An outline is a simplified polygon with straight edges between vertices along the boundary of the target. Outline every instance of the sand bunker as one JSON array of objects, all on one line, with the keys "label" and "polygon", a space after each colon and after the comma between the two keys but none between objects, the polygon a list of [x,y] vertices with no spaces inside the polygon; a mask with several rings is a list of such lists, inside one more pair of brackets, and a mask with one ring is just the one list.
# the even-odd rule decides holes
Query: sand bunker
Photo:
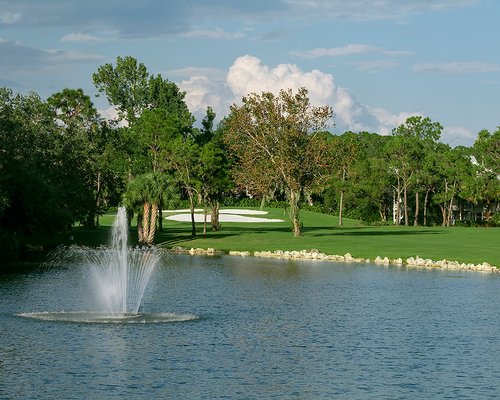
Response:
[{"label": "sand bunker", "polygon": [[[282,222],[285,220],[278,219],[255,217],[251,217],[247,215],[266,215],[268,211],[237,209],[224,209],[219,211],[219,222],[232,222],[255,223],[265,223]],[[164,212],[171,215],[166,215],[165,219],[183,222],[191,222],[191,217],[190,210],[182,209],[184,210],[169,210]],[[202,223],[204,220],[203,209],[195,209],[195,222]],[[207,222],[212,221],[209,213],[207,216]]]}]

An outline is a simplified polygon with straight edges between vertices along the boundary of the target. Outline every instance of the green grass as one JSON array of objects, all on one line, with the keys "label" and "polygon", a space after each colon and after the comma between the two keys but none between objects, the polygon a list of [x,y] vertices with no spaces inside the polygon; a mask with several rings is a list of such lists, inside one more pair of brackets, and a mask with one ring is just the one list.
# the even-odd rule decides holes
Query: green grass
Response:
[{"label": "green grass", "polygon": [[[157,233],[156,242],[168,248],[175,246],[201,248],[213,248],[225,251],[233,250],[248,251],[277,250],[307,250],[316,249],[324,253],[342,255],[348,252],[357,257],[373,259],[377,256],[403,259],[414,256],[436,260],[446,259],[469,263],[480,263],[484,261],[500,267],[500,228],[430,227],[404,227],[386,226],[380,227],[364,226],[355,220],[344,220],[344,226],[338,227],[338,217],[305,211],[300,212],[304,227],[304,236],[296,238],[291,234],[289,218],[282,209],[267,209],[269,218],[280,218],[286,221],[282,223],[222,223],[222,231],[211,233],[209,224],[206,238],[202,237],[202,224],[197,224],[198,236],[193,239],[190,235],[190,223],[170,221],[164,221],[164,232]],[[94,245],[107,242],[109,237],[109,228],[105,224],[111,225],[113,216],[107,216],[101,219],[102,227],[96,230],[90,231],[75,229],[72,233],[76,242]]]}]

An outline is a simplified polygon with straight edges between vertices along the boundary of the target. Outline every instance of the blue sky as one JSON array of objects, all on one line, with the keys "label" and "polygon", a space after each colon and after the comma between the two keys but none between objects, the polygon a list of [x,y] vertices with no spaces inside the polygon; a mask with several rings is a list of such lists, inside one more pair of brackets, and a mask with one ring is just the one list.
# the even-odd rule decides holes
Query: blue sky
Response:
[{"label": "blue sky", "polygon": [[45,98],[64,88],[81,88],[92,97],[97,107],[108,116],[112,113],[104,99],[96,98],[91,76],[102,63],[115,62],[117,56],[133,56],[145,65],[150,73],[160,73],[186,91],[186,100],[192,112],[200,120],[208,104],[215,108],[219,118],[226,115],[231,104],[250,92],[277,91],[281,88],[308,87],[312,103],[332,105],[336,116],[330,130],[336,133],[365,130],[387,134],[409,116],[416,114],[427,116],[445,126],[442,141],[455,145],[471,145],[480,129],[495,130],[500,123],[500,29],[498,24],[500,1],[494,0],[231,0],[85,0],[0,0],[0,84],[22,93],[35,91]]}]

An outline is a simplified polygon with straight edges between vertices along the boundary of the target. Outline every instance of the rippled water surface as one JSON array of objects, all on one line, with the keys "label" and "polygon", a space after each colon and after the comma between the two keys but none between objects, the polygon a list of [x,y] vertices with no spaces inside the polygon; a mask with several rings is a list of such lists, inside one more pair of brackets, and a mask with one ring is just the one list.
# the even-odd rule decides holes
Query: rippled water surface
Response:
[{"label": "rippled water surface", "polygon": [[176,256],[156,271],[147,289],[140,312],[149,315],[190,316],[157,323],[90,323],[82,321],[54,321],[31,318],[26,313],[71,315],[92,310],[94,295],[88,289],[85,268],[77,266],[57,270],[47,269],[0,275],[0,399],[155,399],[160,398],[183,399],[441,399],[500,399],[500,276],[466,272],[450,272],[313,262],[295,262],[232,257],[215,258]]}]

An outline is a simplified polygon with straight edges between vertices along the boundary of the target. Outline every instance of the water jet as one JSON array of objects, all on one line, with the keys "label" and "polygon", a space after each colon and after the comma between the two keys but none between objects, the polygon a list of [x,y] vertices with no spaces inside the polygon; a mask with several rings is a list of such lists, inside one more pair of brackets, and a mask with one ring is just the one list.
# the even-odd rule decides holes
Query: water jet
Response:
[{"label": "water jet", "polygon": [[61,251],[56,255],[56,260],[65,264],[76,261],[83,265],[90,282],[97,306],[95,311],[26,312],[17,315],[47,321],[81,322],[94,323],[139,323],[184,321],[198,318],[190,314],[158,313],[151,314],[139,311],[146,287],[154,271],[160,262],[161,258],[159,250],[155,246],[141,248],[128,246],[128,224],[126,211],[124,207],[120,207],[118,211],[112,227],[111,245],[107,247],[92,248],[80,246],[72,246]]}]

